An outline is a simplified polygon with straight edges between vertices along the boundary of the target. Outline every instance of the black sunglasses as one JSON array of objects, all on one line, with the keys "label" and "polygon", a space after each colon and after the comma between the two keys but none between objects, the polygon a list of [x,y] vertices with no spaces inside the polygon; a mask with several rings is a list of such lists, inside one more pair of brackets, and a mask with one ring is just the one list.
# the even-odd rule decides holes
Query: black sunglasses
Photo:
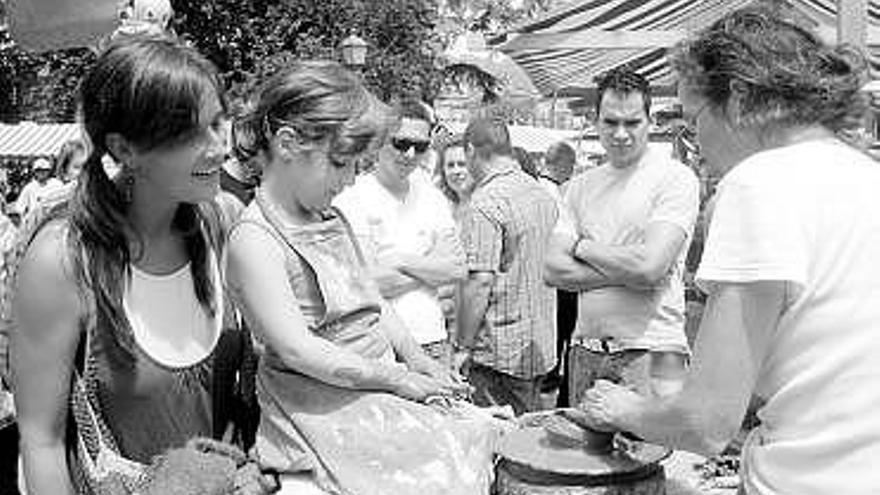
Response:
[{"label": "black sunglasses", "polygon": [[410,148],[414,149],[416,153],[420,154],[426,152],[430,145],[430,141],[418,141],[401,138],[391,138],[391,146],[401,153],[406,153]]}]

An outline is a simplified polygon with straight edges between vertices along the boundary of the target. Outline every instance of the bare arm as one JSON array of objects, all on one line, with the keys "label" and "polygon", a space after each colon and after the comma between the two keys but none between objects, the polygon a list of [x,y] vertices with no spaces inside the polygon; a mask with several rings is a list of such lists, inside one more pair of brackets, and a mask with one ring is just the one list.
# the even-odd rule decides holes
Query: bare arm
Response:
[{"label": "bare arm", "polygon": [[584,405],[589,415],[607,419],[616,427],[636,433],[649,441],[696,452],[712,454],[720,452],[737,433],[756,382],[758,367],[766,355],[785,301],[785,284],[781,282],[755,282],[746,284],[720,284],[711,291],[696,342],[694,362],[682,392],[665,401],[647,399],[605,382],[599,387],[588,392]]},{"label": "bare arm", "polygon": [[399,360],[407,364],[408,367],[414,369],[413,365],[420,363],[425,359],[430,359],[423,351],[407,329],[394,310],[386,301],[382,301],[382,308],[383,330],[391,343]]},{"label": "bare arm", "polygon": [[637,289],[641,289],[654,287],[666,277],[682,250],[688,234],[680,227],[669,222],[652,222],[646,229],[644,242],[621,245],[609,245],[586,238],[577,243],[574,255],[577,259],[593,267],[613,282]]},{"label": "bare arm", "polygon": [[419,280],[429,286],[436,287],[463,280],[466,275],[466,269],[463,251],[455,229],[450,230],[439,233],[435,242],[428,254],[424,256],[408,255],[402,257],[399,269],[404,273]]},{"label": "bare arm", "polygon": [[389,298],[426,285],[434,288],[462,280],[466,273],[463,250],[454,230],[438,234],[436,241],[428,253],[421,255],[403,253],[379,254],[375,264],[370,270],[384,297]]},{"label": "bare arm", "polygon": [[613,281],[604,274],[585,262],[573,257],[571,249],[577,239],[574,235],[559,232],[553,234],[549,242],[545,266],[544,278],[547,284],[555,287],[575,292],[592,290],[597,288],[622,284]]},{"label": "bare arm", "polygon": [[475,338],[488,308],[489,298],[494,281],[494,273],[486,271],[472,271],[467,279],[461,286],[458,302],[457,321],[457,332],[456,341],[459,346],[465,349],[473,349]]},{"label": "bare arm", "polygon": [[383,300],[383,329],[391,342],[398,359],[406,364],[407,368],[415,372],[440,380],[444,385],[446,392],[451,394],[462,393],[467,390],[467,385],[462,382],[459,375],[426,354],[412,336],[391,306]]},{"label": "bare arm", "polygon": [[317,379],[340,387],[389,391],[412,398],[417,398],[409,386],[412,377],[402,365],[389,365],[365,358],[314,335],[309,329],[286,275],[284,253],[275,239],[261,228],[250,224],[242,224],[231,233],[229,241],[229,275],[231,284],[245,314],[270,347],[277,353],[287,366]]},{"label": "bare arm", "polygon": [[18,326],[11,334],[13,380],[20,432],[25,479],[29,493],[36,495],[74,494],[66,459],[64,440],[68,408],[69,388],[75,352],[80,338],[78,320],[84,309],[77,295],[77,289],[66,263],[66,257],[58,255],[65,252],[65,229],[57,224],[49,224],[37,235],[21,263],[18,280],[15,310]]},{"label": "bare arm", "polygon": [[374,264],[368,268],[371,277],[376,283],[383,297],[389,299],[394,298],[409,291],[414,290],[422,285],[421,281],[404,273],[395,266],[388,264]]}]

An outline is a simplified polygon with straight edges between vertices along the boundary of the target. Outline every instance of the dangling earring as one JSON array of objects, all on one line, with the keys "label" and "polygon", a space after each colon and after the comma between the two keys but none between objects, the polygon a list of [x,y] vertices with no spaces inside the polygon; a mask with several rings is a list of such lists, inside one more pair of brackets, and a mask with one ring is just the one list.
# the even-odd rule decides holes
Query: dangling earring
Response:
[{"label": "dangling earring", "polygon": [[123,163],[122,167],[119,185],[120,189],[120,192],[125,203],[131,203],[133,196],[133,190],[135,182],[135,177],[132,168]]}]

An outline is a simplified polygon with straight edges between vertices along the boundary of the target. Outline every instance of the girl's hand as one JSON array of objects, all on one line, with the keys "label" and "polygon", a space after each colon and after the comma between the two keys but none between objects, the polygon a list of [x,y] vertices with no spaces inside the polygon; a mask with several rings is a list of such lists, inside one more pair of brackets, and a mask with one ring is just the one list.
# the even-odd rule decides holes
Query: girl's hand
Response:
[{"label": "girl's hand", "polygon": [[470,394],[471,388],[467,383],[465,379],[460,373],[458,369],[454,369],[450,366],[445,366],[440,362],[425,355],[425,358],[418,361],[416,365],[412,367],[413,371],[429,376],[443,383],[453,391],[453,395],[460,396]]},{"label": "girl's hand", "polygon": [[399,382],[394,392],[397,395],[414,401],[423,402],[429,397],[436,396],[442,396],[451,397],[455,395],[457,389],[449,384],[428,375],[417,372],[409,371]]}]

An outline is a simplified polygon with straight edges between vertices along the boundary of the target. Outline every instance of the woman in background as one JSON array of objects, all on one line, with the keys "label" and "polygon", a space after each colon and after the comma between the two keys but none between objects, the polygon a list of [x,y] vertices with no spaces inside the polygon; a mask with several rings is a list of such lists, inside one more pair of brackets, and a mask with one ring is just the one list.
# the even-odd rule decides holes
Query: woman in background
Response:
[{"label": "woman in background", "polygon": [[[468,166],[464,145],[463,135],[458,135],[450,138],[440,149],[438,156],[440,162],[436,168],[436,182],[438,186],[450,202],[454,219],[459,226],[462,212],[467,205],[476,184]],[[457,283],[438,287],[438,294],[446,321],[447,329],[453,333],[455,323]]]},{"label": "woman in background", "polygon": [[85,144],[81,139],[74,139],[64,143],[61,148],[56,163],[56,172],[59,178],[66,184],[75,183],[88,156]]},{"label": "woman in background", "polygon": [[462,208],[466,205],[476,183],[468,167],[464,146],[463,136],[459,135],[452,138],[442,146],[438,156],[441,163],[436,169],[438,186],[451,203],[454,217],[458,219]]}]

